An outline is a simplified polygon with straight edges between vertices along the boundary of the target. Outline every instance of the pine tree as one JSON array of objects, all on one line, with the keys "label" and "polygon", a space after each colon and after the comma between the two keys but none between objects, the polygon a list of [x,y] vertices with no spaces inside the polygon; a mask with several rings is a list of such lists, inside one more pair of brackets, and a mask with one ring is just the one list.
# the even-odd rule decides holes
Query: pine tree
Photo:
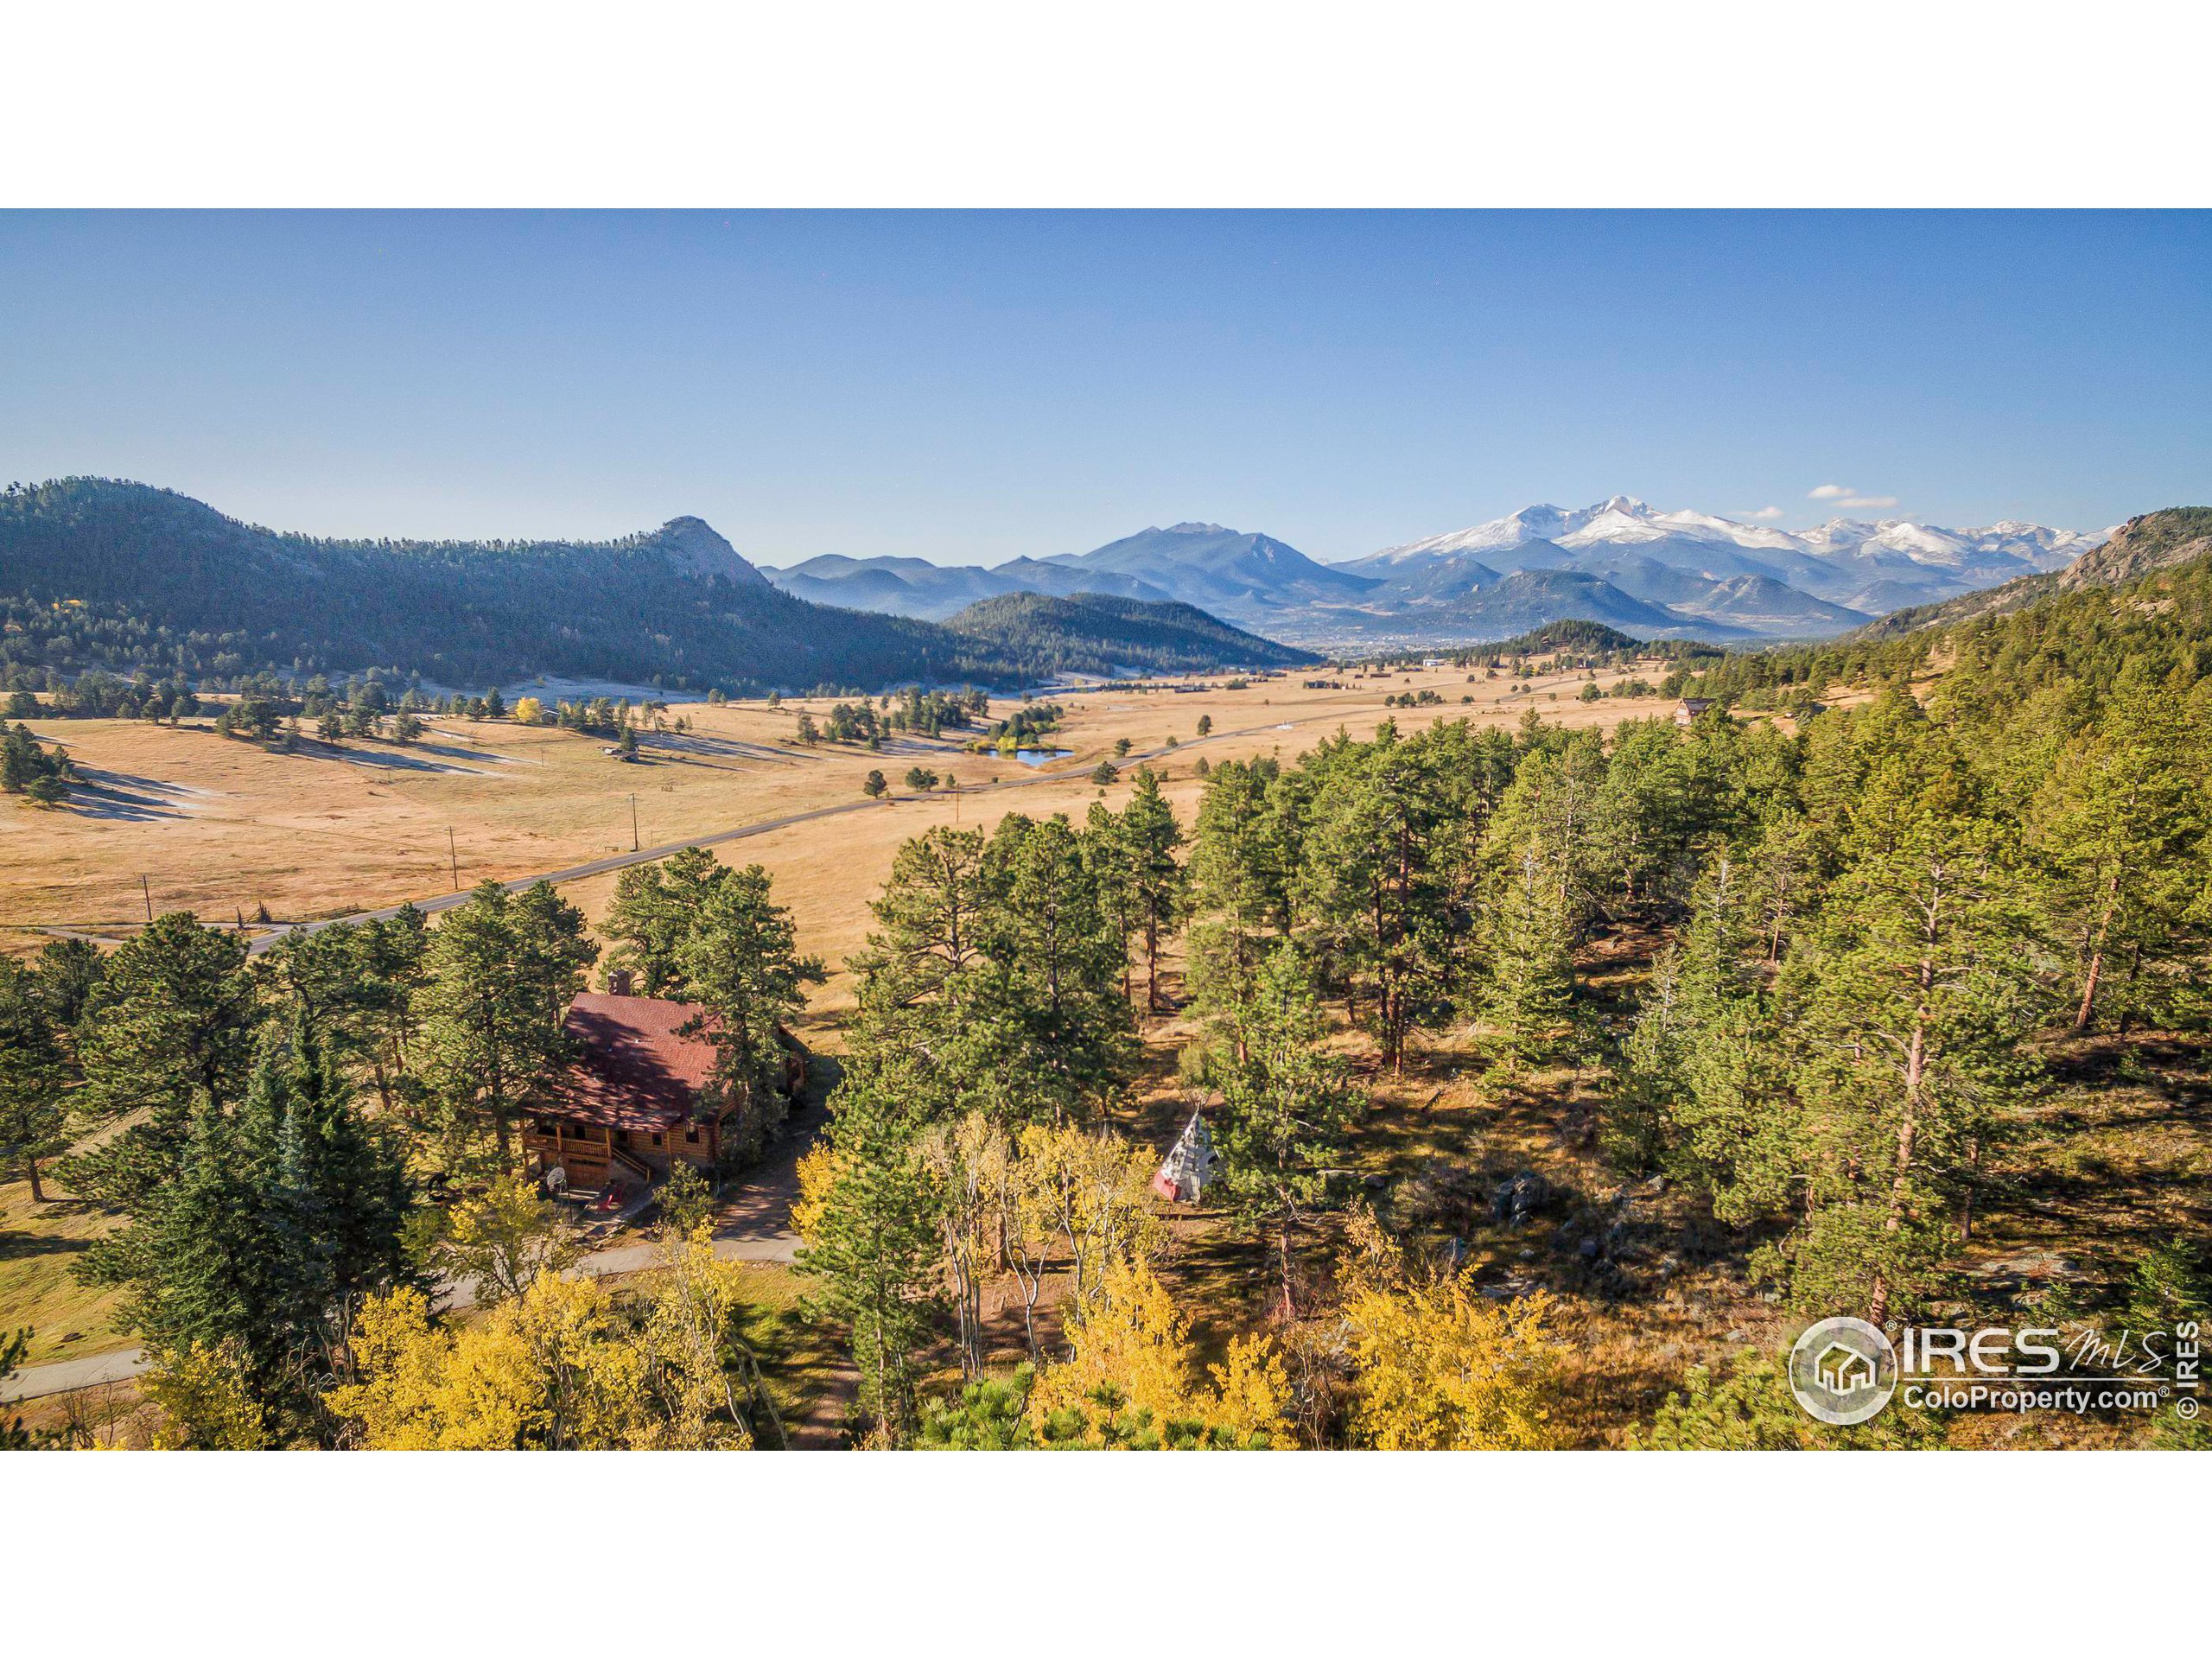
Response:
[{"label": "pine tree", "polygon": [[1147,974],[1146,1007],[1154,1014],[1164,1010],[1159,990],[1159,965],[1162,947],[1180,925],[1187,907],[1187,874],[1173,855],[1185,839],[1172,807],[1160,792],[1157,777],[1147,768],[1140,768],[1136,787],[1118,820],[1118,833],[1124,852],[1139,929],[1144,937]]},{"label": "pine tree", "polygon": [[908,1120],[893,1103],[849,1083],[839,1090],[830,1134],[831,1179],[810,1205],[798,1268],[814,1287],[810,1299],[815,1308],[845,1328],[860,1382],[859,1402],[879,1441],[896,1441],[906,1434],[917,1417],[918,1356],[931,1339],[939,1313],[939,1250],[936,1182],[922,1161]]},{"label": "pine tree", "polygon": [[563,1025],[568,1003],[581,988],[597,950],[586,938],[582,915],[542,881],[518,895],[488,880],[435,929],[424,957],[424,979],[416,993],[418,1067],[454,1128],[464,1135],[489,1128],[502,1166],[512,1166],[512,1125],[552,1084],[569,1052]]},{"label": "pine tree", "polygon": [[608,957],[608,968],[626,968],[638,976],[639,990],[647,996],[686,996],[679,957],[708,897],[730,872],[709,850],[688,846],[662,860],[626,868],[618,874],[613,896],[599,931],[619,944]]},{"label": "pine tree", "polygon": [[0,957],[0,1166],[23,1173],[33,1203],[44,1204],[47,1197],[41,1179],[41,1163],[67,1147],[67,1091],[70,1083],[68,1057],[57,1038],[38,976],[11,958]]},{"label": "pine tree", "polygon": [[2030,893],[2004,830],[1983,819],[1945,810],[1916,779],[1887,778],[1873,785],[1862,820],[1863,855],[1834,882],[1806,948],[1791,962],[1783,990],[1796,1016],[1796,1090],[1806,1104],[1807,1220],[1782,1255],[1798,1305],[1833,1311],[1855,1306],[1876,1324],[1925,1296],[1952,1242],[1948,1208],[1969,1189],[1974,1162],[2033,1081],[2034,1067],[2019,1046],[2036,1021]]},{"label": "pine tree", "polygon": [[1351,1010],[1374,1034],[1385,1065],[1402,1074],[1412,1034],[1444,1022],[1460,972],[1459,943],[1466,931],[1472,835],[1480,823],[1480,808],[1465,789],[1461,756],[1446,751],[1465,736],[1464,726],[1402,741],[1387,721],[1371,745],[1341,747],[1328,756],[1311,805],[1300,887],[1312,944],[1331,982],[1344,986]]},{"label": "pine tree", "polygon": [[202,926],[187,912],[164,915],[111,955],[78,1032],[86,1084],[81,1096],[90,1114],[108,1118],[140,1116],[93,1151],[69,1159],[65,1175],[73,1189],[82,1195],[128,1211],[173,1175],[200,1103],[228,1103],[241,1098],[252,1061],[254,1032],[261,1014],[257,988],[245,966],[245,942],[235,935]]},{"label": "pine tree", "polygon": [[1622,1090],[1656,1117],[1655,1157],[1671,1173],[1704,1192],[1719,1219],[1741,1225],[1783,1208],[1796,1188],[1796,1106],[1785,1086],[1782,1058],[1757,957],[1760,943],[1753,895],[1740,868],[1723,848],[1713,858],[1697,890],[1693,919],[1679,947],[1669,947],[1654,977],[1627,1048]]},{"label": "pine tree", "polygon": [[1522,849],[1504,874],[1490,907],[1484,942],[1489,958],[1484,1012],[1503,1056],[1515,1065],[1539,1064],[1554,1057],[1573,1023],[1573,931],[1565,887],[1536,845]]},{"label": "pine tree", "polygon": [[2090,1029],[2101,1001],[2131,1014],[2156,1003],[2160,969],[2202,948],[2202,931],[2189,925],[2206,889],[2208,830],[2212,830],[2212,764],[2199,726],[2187,720],[2171,696],[2140,688],[2108,706],[2097,729],[2067,747],[2031,808],[2037,838],[2054,871],[2047,895],[2055,932],[2070,947],[2075,967],[2075,1030]]},{"label": "pine tree", "polygon": [[1284,833],[1284,821],[1268,794],[1281,773],[1274,760],[1226,761],[1210,773],[1196,820],[1191,861],[1192,922],[1189,940],[1189,982],[1198,1009],[1239,1047],[1243,1043],[1229,1023],[1236,1009],[1247,1003],[1268,939],[1288,933],[1292,912],[1291,887],[1296,877],[1295,852]]},{"label": "pine tree", "polygon": [[784,1024],[804,1009],[805,985],[821,982],[825,972],[820,960],[798,954],[789,912],[772,902],[770,878],[761,866],[727,871],[701,893],[687,932],[675,949],[675,965],[683,999],[698,1004],[702,1014],[685,1027],[685,1033],[706,1038],[717,1051],[715,1088],[734,1118],[728,1131],[734,1156],[755,1156],[781,1124],[784,1098],[779,1088]]},{"label": "pine tree", "polygon": [[1283,1308],[1295,1310],[1295,1238],[1310,1215],[1331,1205],[1330,1175],[1362,1104],[1343,1061],[1322,1048],[1323,1025],[1306,968],[1294,944],[1276,944],[1261,965],[1249,1006],[1238,1017],[1246,1039],[1244,1054],[1223,1064],[1220,1077],[1223,1103],[1213,1138],[1221,1166],[1220,1189],[1240,1219],[1267,1238],[1275,1254]]},{"label": "pine tree", "polygon": [[1003,818],[984,849],[977,876],[982,897],[977,932],[982,950],[997,970],[986,982],[998,1025],[1014,1046],[999,1063],[1018,1090],[1008,1116],[1020,1121],[1097,1116],[1111,1093],[1134,1072],[1136,1058],[1132,1011],[1118,984],[1127,953],[1094,872],[1084,861],[1082,840],[1063,815],[1039,823],[1013,813]]}]

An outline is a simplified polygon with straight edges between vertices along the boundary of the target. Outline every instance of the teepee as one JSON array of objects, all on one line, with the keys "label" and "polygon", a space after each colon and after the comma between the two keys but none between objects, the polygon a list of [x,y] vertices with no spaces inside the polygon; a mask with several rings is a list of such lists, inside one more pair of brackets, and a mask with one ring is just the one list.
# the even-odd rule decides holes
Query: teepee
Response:
[{"label": "teepee", "polygon": [[1200,1110],[1195,1110],[1182,1134],[1166,1156],[1153,1180],[1152,1190],[1165,1200],[1197,1204],[1214,1179],[1217,1160]]}]

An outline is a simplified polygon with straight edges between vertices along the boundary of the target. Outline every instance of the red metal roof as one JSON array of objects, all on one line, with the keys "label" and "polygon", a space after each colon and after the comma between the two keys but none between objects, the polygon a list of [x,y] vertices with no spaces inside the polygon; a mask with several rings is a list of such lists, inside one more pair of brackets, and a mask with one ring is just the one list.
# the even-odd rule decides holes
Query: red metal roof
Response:
[{"label": "red metal roof", "polygon": [[564,1030],[582,1048],[581,1058],[569,1067],[550,1115],[621,1128],[668,1129],[697,1116],[700,1093],[712,1077],[716,1051],[704,1035],[684,1037],[678,1032],[702,1013],[697,1007],[664,999],[586,993],[572,1000]]}]

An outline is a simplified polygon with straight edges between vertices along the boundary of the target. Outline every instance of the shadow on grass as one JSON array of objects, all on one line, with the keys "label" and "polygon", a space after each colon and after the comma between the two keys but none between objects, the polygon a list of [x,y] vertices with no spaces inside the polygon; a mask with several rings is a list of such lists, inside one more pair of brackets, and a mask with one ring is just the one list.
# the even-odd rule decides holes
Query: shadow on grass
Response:
[{"label": "shadow on grass", "polygon": [[0,1232],[0,1261],[24,1260],[38,1256],[80,1253],[88,1248],[92,1241],[82,1238],[59,1237],[48,1235],[8,1230]]}]

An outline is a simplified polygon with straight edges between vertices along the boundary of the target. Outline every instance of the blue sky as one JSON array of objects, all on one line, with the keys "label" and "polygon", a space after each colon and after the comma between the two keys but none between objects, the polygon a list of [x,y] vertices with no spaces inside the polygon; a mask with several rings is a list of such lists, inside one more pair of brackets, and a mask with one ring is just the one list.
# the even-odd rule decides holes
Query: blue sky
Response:
[{"label": "blue sky", "polygon": [[839,551],[970,563],[1084,550],[1150,524],[1198,518],[1269,532],[1323,559],[1350,557],[1545,500],[1572,506],[1615,493],[1797,527],[1832,515],[1821,486],[1897,505],[1852,511],[1960,525],[2015,518],[2090,530],[2154,507],[2212,498],[2212,214],[1503,213],[0,214],[0,478],[98,474],[163,483],[273,527],[337,535],[610,537],[696,512],[762,563]]}]

